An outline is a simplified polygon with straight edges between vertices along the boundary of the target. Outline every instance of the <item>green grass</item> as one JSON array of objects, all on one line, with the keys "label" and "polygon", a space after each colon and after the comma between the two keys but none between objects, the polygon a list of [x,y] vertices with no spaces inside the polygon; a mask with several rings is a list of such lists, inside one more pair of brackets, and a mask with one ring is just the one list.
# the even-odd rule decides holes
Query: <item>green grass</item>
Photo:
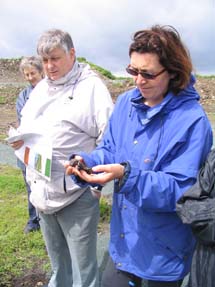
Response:
[{"label": "green grass", "polygon": [[[48,257],[45,250],[45,247],[41,232],[34,232],[26,235],[22,232],[28,218],[27,209],[27,195],[22,175],[19,169],[17,169],[4,165],[0,165],[0,242],[0,248],[1,252],[0,261],[0,286],[9,287],[11,286],[12,279],[21,276],[28,271],[33,270],[39,266],[41,272],[50,271],[50,265]],[[101,216],[100,225],[104,222],[109,221],[111,208],[105,198],[101,198],[100,205],[100,212]]]},{"label": "green grass", "polygon": [[109,79],[114,80],[117,78],[109,71],[97,65],[86,60],[86,58],[82,57],[78,57],[77,59],[79,62],[88,63],[92,69],[96,70],[97,71],[101,74]]},{"label": "green grass", "polygon": [[1,130],[0,132],[0,142],[4,142],[4,139],[8,136],[5,134],[1,134]]},{"label": "green grass", "polygon": [[111,208],[111,206],[105,198],[106,197],[101,197],[100,202],[100,225],[104,222],[110,222]]},{"label": "green grass", "polygon": [[6,98],[7,97],[1,96],[0,97],[0,104],[6,104],[7,103]]},{"label": "green grass", "polygon": [[43,270],[47,265],[48,261],[42,236],[40,232],[31,233],[27,235],[23,234],[23,229],[27,221],[27,199],[26,192],[21,172],[17,169],[11,168],[7,166],[0,166],[0,219],[1,217],[0,226],[0,248],[1,252],[0,261],[0,270],[1,286],[11,286],[10,283],[14,277],[19,277],[27,270],[32,269],[37,262],[44,262],[44,266],[40,266]]},{"label": "green grass", "polygon": [[197,73],[196,77],[199,78],[213,79],[215,79],[215,75],[198,75]]}]

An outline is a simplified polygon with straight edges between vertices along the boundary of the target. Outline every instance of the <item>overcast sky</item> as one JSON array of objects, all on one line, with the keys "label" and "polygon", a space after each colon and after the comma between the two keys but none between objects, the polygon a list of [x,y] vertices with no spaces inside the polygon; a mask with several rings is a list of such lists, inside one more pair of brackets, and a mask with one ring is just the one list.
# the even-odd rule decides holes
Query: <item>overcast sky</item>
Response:
[{"label": "overcast sky", "polygon": [[215,0],[106,0],[0,0],[0,58],[14,58],[36,54],[36,48],[37,40],[42,32],[51,28],[59,28],[68,31],[72,36],[78,57],[84,57],[89,61],[101,66],[116,74],[120,74],[124,73],[124,69],[129,62],[128,49],[133,33],[138,30],[150,27],[152,25],[157,24],[174,26],[179,32],[185,44],[189,48],[196,72],[200,74],[215,74]]}]

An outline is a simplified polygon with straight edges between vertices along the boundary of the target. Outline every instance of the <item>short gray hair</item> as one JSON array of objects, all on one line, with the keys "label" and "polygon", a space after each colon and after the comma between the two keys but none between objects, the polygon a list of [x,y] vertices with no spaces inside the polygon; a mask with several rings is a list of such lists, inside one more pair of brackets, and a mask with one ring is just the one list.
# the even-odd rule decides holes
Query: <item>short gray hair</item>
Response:
[{"label": "short gray hair", "polygon": [[24,73],[24,69],[28,68],[33,66],[34,67],[38,70],[38,72],[42,74],[43,72],[43,66],[41,58],[36,56],[32,56],[28,57],[23,57],[21,60],[19,68],[21,73],[23,74]]},{"label": "short gray hair", "polygon": [[37,47],[37,51],[40,56],[44,56],[49,54],[52,50],[56,48],[60,48],[64,50],[67,54],[69,52],[71,48],[74,48],[73,42],[71,37],[70,34],[64,31],[57,29],[52,29],[47,31],[42,34],[38,41]]}]

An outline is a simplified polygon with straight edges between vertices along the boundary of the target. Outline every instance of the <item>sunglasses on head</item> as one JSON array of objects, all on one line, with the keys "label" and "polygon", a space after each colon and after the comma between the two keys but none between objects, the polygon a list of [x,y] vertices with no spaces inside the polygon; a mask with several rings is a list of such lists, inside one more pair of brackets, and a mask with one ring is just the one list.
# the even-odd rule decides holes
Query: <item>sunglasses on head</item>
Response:
[{"label": "sunglasses on head", "polygon": [[160,75],[167,70],[165,68],[160,71],[159,73],[155,74],[153,74],[146,72],[145,71],[134,68],[129,65],[126,69],[127,73],[128,73],[133,76],[138,76],[139,73],[144,79],[145,79],[153,80],[154,79]]}]

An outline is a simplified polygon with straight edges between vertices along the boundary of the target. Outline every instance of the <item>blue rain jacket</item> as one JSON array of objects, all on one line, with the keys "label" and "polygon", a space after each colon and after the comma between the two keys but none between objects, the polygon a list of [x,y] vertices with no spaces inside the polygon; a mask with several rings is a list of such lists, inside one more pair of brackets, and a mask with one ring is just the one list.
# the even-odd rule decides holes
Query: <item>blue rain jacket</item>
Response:
[{"label": "blue rain jacket", "polygon": [[198,102],[199,96],[193,86],[194,78],[191,78],[190,85],[176,96],[170,92],[158,106],[150,107],[143,104],[142,97],[138,89],[133,89],[119,96],[113,113],[109,121],[108,129],[100,145],[91,154],[81,153],[87,165],[92,166],[99,164],[129,162],[131,167],[130,174],[120,190],[116,179],[113,199],[109,252],[117,268],[134,274],[140,277],[150,280],[172,281],[184,278],[189,271],[195,242],[189,226],[182,223],[175,211],[176,202],[189,187],[195,183],[198,170],[205,160],[212,146],[212,130],[206,114]]},{"label": "blue rain jacket", "polygon": [[[32,85],[29,85],[21,91],[18,96],[16,102],[16,111],[18,123],[20,124],[21,120],[21,112],[23,108],[28,100],[30,96],[30,94],[34,88]],[[17,157],[17,165],[21,170],[25,171],[26,167],[24,163],[20,160]]]},{"label": "blue rain jacket", "polygon": [[20,92],[16,101],[16,109],[17,117],[20,124],[21,118],[21,112],[23,108],[30,96],[30,94],[34,88],[32,85],[30,85],[28,86]]}]

